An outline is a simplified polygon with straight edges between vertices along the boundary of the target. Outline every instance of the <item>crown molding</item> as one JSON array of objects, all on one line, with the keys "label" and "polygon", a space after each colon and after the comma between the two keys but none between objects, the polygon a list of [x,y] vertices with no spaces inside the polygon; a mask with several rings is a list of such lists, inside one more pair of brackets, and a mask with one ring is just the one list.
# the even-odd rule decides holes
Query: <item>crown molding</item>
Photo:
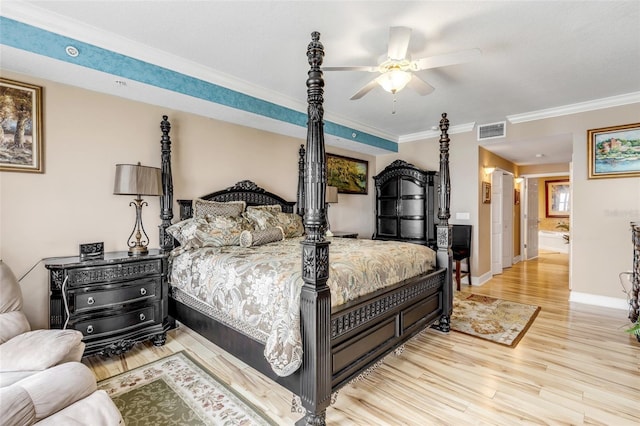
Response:
[{"label": "crown molding", "polygon": [[89,44],[145,62],[162,67],[172,64],[170,70],[193,77],[282,106],[299,111],[306,111],[307,106],[305,102],[285,96],[274,91],[244,81],[227,74],[218,72],[197,63],[161,50],[129,39],[114,33],[102,30],[82,22],[59,15],[32,5],[16,2],[6,2],[2,9],[2,15],[6,17],[41,29],[56,34]]},{"label": "crown molding", "polygon": [[[57,15],[33,6],[10,1],[7,8],[3,7],[2,16],[63,38],[70,44],[77,42],[96,47],[109,54],[122,55],[150,65],[164,68],[167,63],[172,64],[170,71],[180,75],[198,79],[210,84],[285,108],[300,113],[306,113],[307,104],[301,100],[288,97],[281,94],[216,71],[180,57],[133,41],[113,33],[101,30],[78,21]],[[326,126],[347,145],[360,143],[374,147],[376,152],[380,149],[384,152],[397,152],[397,136],[387,133],[337,115],[328,114],[324,116]]]},{"label": "crown molding", "polygon": [[626,94],[620,95],[588,101],[557,107],[506,116],[506,119],[512,124],[534,121],[562,116],[602,109],[620,106],[636,103],[640,103],[640,92],[634,92]]},{"label": "crown molding", "polygon": [[[440,137],[441,133],[438,127],[434,126],[438,130],[432,130],[403,135],[399,136],[398,143],[403,143],[410,142],[432,138]],[[473,131],[476,123],[474,122],[467,123],[453,126],[449,126],[448,134],[452,134],[463,133]]]}]

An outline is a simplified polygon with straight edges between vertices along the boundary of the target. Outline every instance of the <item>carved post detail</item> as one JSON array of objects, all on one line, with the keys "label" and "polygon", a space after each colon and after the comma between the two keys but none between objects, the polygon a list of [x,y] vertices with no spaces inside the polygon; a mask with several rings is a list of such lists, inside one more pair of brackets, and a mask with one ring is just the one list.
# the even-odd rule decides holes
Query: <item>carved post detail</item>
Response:
[{"label": "carved post detail", "polygon": [[304,221],[306,237],[302,244],[302,275],[304,283],[301,293],[301,327],[303,343],[303,360],[300,372],[300,397],[307,414],[297,423],[301,425],[325,425],[326,409],[330,403],[331,381],[330,300],[330,292],[326,283],[329,275],[329,243],[325,239],[326,220],[325,213],[326,167],[323,126],[323,91],[324,83],[321,68],[324,52],[323,47],[319,40],[320,33],[312,32],[312,40],[307,49],[307,56],[310,67],[307,80],[308,106],[308,126],[306,156],[304,175]]},{"label": "carved post detail", "polygon": [[437,259],[438,265],[447,267],[447,271],[443,293],[443,312],[438,324],[433,326],[441,331],[447,332],[450,331],[450,317],[452,309],[453,299],[452,270],[453,266],[451,244],[452,246],[452,228],[449,223],[450,213],[450,193],[451,189],[450,182],[449,157],[449,144],[450,140],[448,135],[449,121],[446,113],[443,113],[440,122],[441,137],[440,138],[440,160],[438,194],[439,198],[438,223],[436,227],[437,233]]},{"label": "carved post detail", "polygon": [[300,145],[299,153],[298,174],[298,181],[297,196],[296,211],[298,215],[304,217],[305,205],[305,184],[304,180],[305,168],[305,150],[304,145]]},{"label": "carved post detail", "polygon": [[169,134],[171,126],[168,120],[168,116],[164,115],[160,125],[162,133],[161,144],[161,165],[163,194],[160,198],[160,211],[161,225],[159,225],[159,237],[160,247],[162,251],[171,251],[174,247],[174,243],[173,238],[165,231],[171,224],[173,217],[173,189],[171,163],[171,140]]},{"label": "carved post detail", "polygon": [[[629,303],[630,306],[629,317],[632,323],[635,323],[640,315],[640,222],[631,222],[632,234],[633,256],[632,286]],[[638,336],[638,341],[640,341],[640,336]]]}]

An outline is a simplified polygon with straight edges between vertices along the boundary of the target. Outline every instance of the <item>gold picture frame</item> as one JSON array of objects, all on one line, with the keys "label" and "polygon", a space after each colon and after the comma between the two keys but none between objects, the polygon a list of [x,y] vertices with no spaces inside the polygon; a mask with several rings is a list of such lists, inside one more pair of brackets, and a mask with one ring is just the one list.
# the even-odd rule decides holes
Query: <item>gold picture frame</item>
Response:
[{"label": "gold picture frame", "polygon": [[368,194],[368,161],[334,154],[326,154],[327,166],[327,185],[337,187],[339,193],[352,194]]},{"label": "gold picture frame", "polygon": [[640,123],[629,124],[588,130],[587,134],[588,152],[588,179],[632,177],[640,177]]},{"label": "gold picture frame", "polygon": [[0,171],[43,173],[43,146],[42,87],[26,83],[0,78]]},{"label": "gold picture frame", "polygon": [[484,181],[482,183],[482,200],[483,204],[490,204],[491,202],[491,183]]},{"label": "gold picture frame", "polygon": [[571,189],[569,180],[551,180],[545,182],[546,194],[545,200],[546,208],[546,218],[568,218],[570,214],[570,199]]}]

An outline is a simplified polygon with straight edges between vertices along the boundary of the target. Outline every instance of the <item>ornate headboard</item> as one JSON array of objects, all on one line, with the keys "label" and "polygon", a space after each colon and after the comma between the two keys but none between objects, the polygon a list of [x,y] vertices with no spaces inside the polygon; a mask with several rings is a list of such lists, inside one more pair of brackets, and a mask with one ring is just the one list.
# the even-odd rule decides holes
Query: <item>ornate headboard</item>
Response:
[{"label": "ornate headboard", "polygon": [[[250,180],[243,180],[228,188],[208,194],[200,198],[205,200],[222,202],[235,201],[245,201],[248,206],[257,205],[268,205],[277,204],[282,206],[282,212],[293,213],[295,202],[287,201],[281,197],[265,190]],[[177,200],[180,207],[180,220],[184,220],[192,217],[193,213],[193,200]]]}]

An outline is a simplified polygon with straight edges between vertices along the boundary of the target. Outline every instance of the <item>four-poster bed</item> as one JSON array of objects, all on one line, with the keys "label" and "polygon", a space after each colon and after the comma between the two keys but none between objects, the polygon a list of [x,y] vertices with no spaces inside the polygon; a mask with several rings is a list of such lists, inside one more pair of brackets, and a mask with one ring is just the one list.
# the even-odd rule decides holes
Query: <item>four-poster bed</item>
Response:
[{"label": "four-poster bed", "polygon": [[[429,326],[448,332],[452,301],[451,266],[451,228],[448,223],[450,190],[448,152],[449,147],[448,120],[442,113],[440,147],[439,204],[437,227],[437,252],[432,253],[437,265],[430,271],[419,265],[397,280],[341,303],[332,302],[335,269],[333,261],[341,256],[340,242],[325,239],[326,221],[325,199],[326,183],[326,162],[323,127],[323,80],[321,68],[324,52],[318,33],[314,32],[306,54],[311,68],[308,73],[308,129],[306,147],[300,150],[297,203],[289,202],[249,181],[242,181],[231,187],[202,196],[203,202],[234,203],[241,202],[245,206],[277,206],[282,213],[292,213],[295,205],[297,214],[303,217],[304,237],[289,243],[296,255],[296,273],[298,278],[299,308],[296,312],[301,339],[300,366],[286,375],[276,373],[273,366],[265,358],[265,343],[245,330],[239,329],[214,314],[216,309],[187,295],[182,290],[187,287],[178,282],[171,282],[170,315],[174,318],[299,396],[306,415],[298,423],[318,425],[325,424],[325,414],[332,394]],[[173,196],[170,129],[168,117],[164,116],[161,125],[162,164],[164,195],[161,199],[160,243],[163,250],[172,251],[173,271],[169,272],[170,281],[179,279],[178,269],[192,261],[181,257],[188,251],[188,244],[174,251]],[[193,215],[194,207],[191,200],[179,200],[181,224]],[[405,246],[412,246],[419,255],[430,249],[407,243],[398,243]],[[232,247],[221,250],[226,255],[241,248]],[[397,244],[375,241],[369,244]]]}]

